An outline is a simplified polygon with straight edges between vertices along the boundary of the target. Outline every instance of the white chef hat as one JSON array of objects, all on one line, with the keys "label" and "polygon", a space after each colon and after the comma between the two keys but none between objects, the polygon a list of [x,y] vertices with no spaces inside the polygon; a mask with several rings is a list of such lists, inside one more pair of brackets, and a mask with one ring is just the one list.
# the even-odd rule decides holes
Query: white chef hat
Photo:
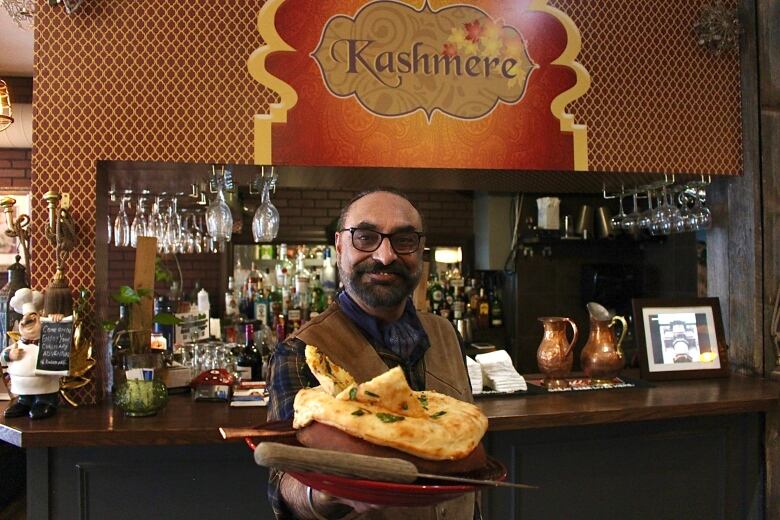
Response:
[{"label": "white chef hat", "polygon": [[18,289],[10,301],[10,305],[13,310],[21,315],[25,315],[34,312],[41,312],[43,305],[43,294],[38,291],[34,291],[28,288],[21,288],[23,289]]}]

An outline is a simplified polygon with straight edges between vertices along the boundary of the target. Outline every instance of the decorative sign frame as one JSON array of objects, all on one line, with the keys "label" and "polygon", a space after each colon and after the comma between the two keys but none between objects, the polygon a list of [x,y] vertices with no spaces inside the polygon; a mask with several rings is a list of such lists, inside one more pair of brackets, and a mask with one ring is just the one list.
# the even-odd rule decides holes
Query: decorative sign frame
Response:
[{"label": "decorative sign frame", "polygon": [[581,45],[580,31],[565,13],[548,5],[546,0],[472,0],[468,3],[428,0],[347,0],[315,3],[304,0],[268,0],[258,15],[258,29],[266,44],[255,51],[247,61],[251,76],[278,94],[280,101],[271,105],[269,113],[255,115],[255,163],[328,166],[454,168],[567,171],[588,169],[587,126],[577,123],[566,107],[588,91],[590,74],[576,61]]}]

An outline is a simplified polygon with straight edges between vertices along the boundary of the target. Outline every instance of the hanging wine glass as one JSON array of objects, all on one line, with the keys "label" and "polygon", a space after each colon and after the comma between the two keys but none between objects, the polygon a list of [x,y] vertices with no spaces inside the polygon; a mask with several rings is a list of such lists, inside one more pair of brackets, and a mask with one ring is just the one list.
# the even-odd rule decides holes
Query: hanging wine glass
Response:
[{"label": "hanging wine glass", "polygon": [[707,230],[711,228],[712,224],[712,218],[711,211],[703,205],[706,198],[706,192],[703,188],[697,191],[694,208],[691,212],[694,215],[696,223],[696,229],[701,230]]},{"label": "hanging wine glass", "polygon": [[672,224],[674,232],[681,233],[688,231],[686,227],[686,222],[688,214],[688,200],[684,187],[678,195],[677,199],[679,203],[679,207],[676,212]]},{"label": "hanging wine glass", "polygon": [[117,247],[127,247],[130,242],[130,226],[125,206],[126,200],[126,196],[121,196],[119,210],[114,222],[114,245]]},{"label": "hanging wine glass", "polygon": [[638,193],[634,191],[633,196],[633,209],[631,213],[625,217],[621,225],[621,229],[628,234],[635,234],[640,230],[638,222],[641,215],[638,208]]},{"label": "hanging wine glass", "polygon": [[610,221],[612,228],[616,232],[622,231],[622,226],[623,222],[627,215],[624,210],[624,206],[623,201],[625,194],[622,190],[618,196],[619,204],[619,210],[618,214],[612,217]]},{"label": "hanging wine glass", "polygon": [[206,216],[206,224],[210,235],[219,241],[230,241],[232,233],[233,219],[230,209],[225,199],[224,190],[224,182],[220,179],[217,184],[217,195],[207,209]]},{"label": "hanging wine glass", "polygon": [[138,237],[146,236],[147,230],[147,220],[145,212],[143,195],[139,195],[137,199],[135,215],[130,230],[130,247],[137,247],[137,241]]},{"label": "hanging wine glass", "polygon": [[182,252],[181,248],[182,238],[182,228],[181,219],[178,210],[178,203],[177,196],[173,195],[170,200],[170,204],[168,210],[165,230],[167,250],[171,253]]},{"label": "hanging wine glass", "polygon": [[264,183],[261,200],[261,203],[256,210],[252,223],[253,237],[255,242],[270,242],[276,238],[279,228],[279,212],[270,200],[270,189],[271,181],[270,179]]}]

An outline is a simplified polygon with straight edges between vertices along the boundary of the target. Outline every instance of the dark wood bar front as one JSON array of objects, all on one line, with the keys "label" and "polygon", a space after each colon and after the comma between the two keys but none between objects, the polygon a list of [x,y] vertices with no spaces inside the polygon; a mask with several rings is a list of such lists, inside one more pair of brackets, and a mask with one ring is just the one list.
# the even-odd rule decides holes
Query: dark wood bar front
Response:
[{"label": "dark wood bar front", "polygon": [[[638,518],[649,518],[654,510],[690,513],[686,518],[760,518],[764,515],[762,475],[765,469],[761,451],[766,413],[775,413],[780,399],[780,384],[734,374],[727,379],[654,383],[654,387],[511,397],[482,397],[477,401],[490,420],[490,431],[485,440],[491,454],[508,466],[510,479],[540,485],[540,491],[516,493],[492,489],[485,498],[486,518],[536,518],[543,512],[553,518],[589,518],[598,511]],[[191,513],[207,519],[229,514],[237,518],[272,518],[265,498],[266,470],[254,465],[251,453],[242,442],[225,443],[217,433],[220,426],[241,427],[265,422],[264,408],[233,408],[217,403],[193,402],[188,395],[172,396],[166,408],[155,417],[131,419],[109,404],[74,409],[64,408],[51,421],[0,420],[0,439],[28,449],[28,518],[117,518],[167,518]],[[577,503],[559,500],[561,489],[576,490]],[[666,506],[655,502],[662,491],[667,495]],[[664,480],[647,477],[663,471]]]}]

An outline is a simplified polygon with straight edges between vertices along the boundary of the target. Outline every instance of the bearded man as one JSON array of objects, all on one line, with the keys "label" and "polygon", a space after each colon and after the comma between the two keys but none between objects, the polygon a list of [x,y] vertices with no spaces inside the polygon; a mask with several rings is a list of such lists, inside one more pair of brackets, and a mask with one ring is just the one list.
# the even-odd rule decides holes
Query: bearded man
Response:
[{"label": "bearded man", "polygon": [[[460,336],[446,319],[427,313],[418,313],[412,304],[411,296],[421,277],[425,233],[421,214],[403,194],[391,189],[376,189],[358,194],[342,211],[335,237],[338,272],[344,288],[332,306],[295,332],[276,348],[269,365],[269,421],[292,419],[293,401],[298,390],[319,384],[305,363],[305,345],[313,345],[355,377],[358,383],[366,381],[393,367],[401,366],[412,390],[434,390],[465,401],[472,400]],[[350,518],[415,520],[440,518],[471,520],[474,514],[474,494],[469,494],[435,506],[416,508],[383,508],[342,499],[309,488],[284,472],[272,471],[269,486],[269,499],[277,518],[330,519]]]}]

